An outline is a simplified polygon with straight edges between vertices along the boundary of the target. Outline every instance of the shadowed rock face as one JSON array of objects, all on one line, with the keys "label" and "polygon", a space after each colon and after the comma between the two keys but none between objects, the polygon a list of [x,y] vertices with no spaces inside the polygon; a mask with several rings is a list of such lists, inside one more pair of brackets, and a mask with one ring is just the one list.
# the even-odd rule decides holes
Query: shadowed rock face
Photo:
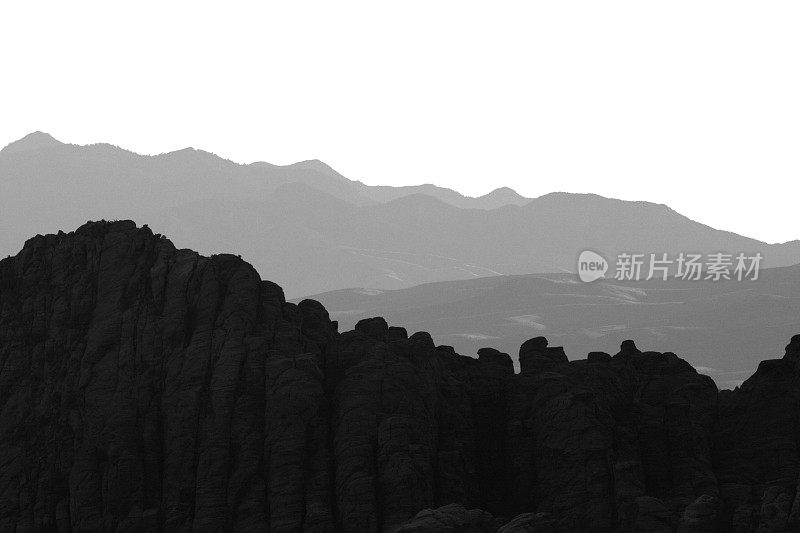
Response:
[{"label": "shadowed rock face", "polygon": [[318,302],[287,303],[279,286],[262,280],[252,267],[233,255],[202,257],[129,222],[89,223],[72,233],[31,238],[18,256],[0,261],[0,530],[341,531],[784,531],[796,528],[800,517],[798,441],[800,434],[800,336],[793,338],[783,359],[763,362],[756,374],[736,391],[719,393],[711,380],[671,353],[642,352],[630,341],[614,356],[594,351],[588,359],[569,362],[562,349],[549,347],[546,338],[531,339],[520,348],[521,373],[514,374],[510,356],[487,347],[470,359],[434,343],[426,332],[410,335],[378,318],[360,321],[354,330],[341,334]]}]

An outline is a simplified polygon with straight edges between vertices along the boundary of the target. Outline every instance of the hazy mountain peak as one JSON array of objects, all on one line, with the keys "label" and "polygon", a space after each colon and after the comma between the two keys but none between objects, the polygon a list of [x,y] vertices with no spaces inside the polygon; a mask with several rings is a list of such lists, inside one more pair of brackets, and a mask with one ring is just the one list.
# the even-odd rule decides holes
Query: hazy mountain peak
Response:
[{"label": "hazy mountain peak", "polygon": [[154,157],[161,159],[174,162],[178,164],[193,165],[205,165],[213,167],[221,165],[227,165],[244,166],[240,164],[224,158],[214,153],[192,147],[187,147],[182,149],[160,154]]},{"label": "hazy mountain peak", "polygon": [[579,198],[601,200],[609,200],[611,199],[594,193],[576,193],[561,191],[554,191],[556,192],[547,193],[535,199],[538,200],[562,200]]},{"label": "hazy mountain peak", "polygon": [[212,153],[197,149],[193,147],[186,147],[184,148],[164,153],[158,155],[161,157],[173,157],[194,156],[199,154],[204,155],[210,155],[216,157],[220,157]]},{"label": "hazy mountain peak", "polygon": [[490,199],[496,201],[501,201],[507,203],[518,203],[529,199],[524,197],[511,188],[506,186],[503,186],[495,189],[488,193],[477,198],[486,200]]},{"label": "hazy mountain peak", "polygon": [[649,206],[653,208],[667,209],[672,211],[667,205],[641,200],[629,200],[612,198],[593,193],[576,193],[559,191],[546,194],[534,199],[532,203],[545,203],[556,204],[563,203],[574,204],[578,203],[592,205],[615,204],[621,204],[641,206]]},{"label": "hazy mountain peak", "polygon": [[193,147],[188,146],[190,147],[187,147],[162,154],[163,155],[172,155],[191,154],[195,153],[197,150]]},{"label": "hazy mountain peak", "polygon": [[511,188],[506,186],[502,186],[502,187],[495,188],[495,189],[483,196],[487,196],[491,194],[502,193],[510,193],[517,194],[515,190]]},{"label": "hazy mountain peak", "polygon": [[340,176],[340,174],[329,165],[318,159],[312,159],[297,162],[289,165],[291,167],[307,169],[333,176]]},{"label": "hazy mountain peak", "polygon": [[5,153],[12,153],[51,147],[55,146],[59,146],[63,144],[47,133],[37,131],[27,135],[24,137],[5,146],[0,152]]}]

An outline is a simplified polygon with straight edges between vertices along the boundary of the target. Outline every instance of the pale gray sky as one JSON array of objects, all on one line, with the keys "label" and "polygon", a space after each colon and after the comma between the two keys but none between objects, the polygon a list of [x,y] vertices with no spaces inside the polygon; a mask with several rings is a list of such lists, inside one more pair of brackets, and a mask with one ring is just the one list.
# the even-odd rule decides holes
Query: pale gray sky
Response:
[{"label": "pale gray sky", "polygon": [[109,142],[142,153],[155,154],[194,145],[240,162],[264,160],[279,164],[321,158],[348,177],[372,184],[409,184],[431,182],[475,196],[505,184],[530,197],[558,190],[663,202],[696,220],[772,242],[800,238],[795,209],[800,188],[800,3],[793,1],[747,2],[730,1],[584,2],[202,2],[5,2],[0,10],[0,145],[41,129],[68,143]]}]

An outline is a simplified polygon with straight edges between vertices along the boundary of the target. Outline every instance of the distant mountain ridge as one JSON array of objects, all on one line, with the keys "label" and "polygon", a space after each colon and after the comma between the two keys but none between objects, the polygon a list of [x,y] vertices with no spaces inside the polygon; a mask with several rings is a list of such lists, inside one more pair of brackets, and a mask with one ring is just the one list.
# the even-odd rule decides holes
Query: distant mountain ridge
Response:
[{"label": "distant mountain ridge", "polygon": [[18,140],[11,143],[0,149],[0,153],[6,154],[25,151],[58,146],[63,144],[48,134],[40,131],[36,131]]},{"label": "distant mountain ridge", "polygon": [[488,345],[514,355],[516,347],[533,335],[544,335],[564,348],[570,359],[580,359],[593,350],[612,350],[627,338],[656,349],[677,351],[700,371],[711,376],[721,388],[734,388],[755,370],[760,358],[781,348],[782,339],[800,329],[800,265],[760,270],[758,280],[717,282],[711,281],[656,280],[633,282],[610,279],[581,284],[574,274],[534,274],[515,276],[496,276],[432,283],[399,290],[347,289],[309,296],[323,304],[342,329],[354,327],[360,320],[381,315],[392,323],[413,330],[424,326],[438,343],[452,346],[460,353],[474,353]]},{"label": "distant mountain ridge", "polygon": [[612,256],[620,251],[659,252],[700,251],[763,252],[766,266],[782,266],[800,263],[800,242],[772,245],[697,223],[662,205],[609,199],[597,195],[554,193],[530,200],[505,187],[478,198],[469,198],[451,190],[429,185],[410,187],[369,186],[346,178],[321,161],[313,160],[281,166],[266,163],[238,164],[205,151],[189,148],[155,156],[144,156],[107,144],[80,146],[64,144],[38,131],[0,150],[0,256],[15,253],[28,236],[79,225],[89,219],[136,219],[173,238],[179,245],[210,254],[235,249],[269,277],[281,283],[290,298],[352,287],[399,289],[424,283],[486,276],[574,271],[578,254],[588,248]]},{"label": "distant mountain ridge", "polygon": [[280,174],[280,176],[261,176],[267,180],[279,182],[307,182],[313,179],[318,187],[333,195],[359,205],[384,202],[417,193],[428,194],[454,206],[484,209],[490,209],[508,204],[522,205],[531,199],[520,195],[508,187],[501,187],[479,197],[468,197],[454,190],[429,184],[413,186],[373,186],[346,178],[324,162],[314,159],[283,165],[277,165],[262,161],[245,164],[236,163],[210,152],[190,147],[151,156],[143,155],[106,143],[83,145],[67,144],[59,141],[49,134],[37,131],[7,145],[0,152],[5,155],[40,149],[69,149],[79,152],[83,149],[95,149],[99,147],[134,155],[145,160],[180,161],[190,164],[204,163],[228,166],[233,165],[258,172],[259,170]]},{"label": "distant mountain ridge", "polygon": [[445,203],[462,208],[492,209],[508,205],[524,205],[532,200],[522,196],[512,189],[507,187],[501,187],[479,197],[468,197],[450,189],[440,187],[430,184],[413,186],[369,186],[365,193],[375,201],[383,203],[414,194],[420,194],[433,197]]}]

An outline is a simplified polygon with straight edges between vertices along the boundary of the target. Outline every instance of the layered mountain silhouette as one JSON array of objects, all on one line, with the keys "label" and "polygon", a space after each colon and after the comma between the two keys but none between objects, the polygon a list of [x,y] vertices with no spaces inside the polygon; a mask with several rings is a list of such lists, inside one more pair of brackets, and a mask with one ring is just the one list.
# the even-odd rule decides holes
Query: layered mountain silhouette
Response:
[{"label": "layered mountain silhouette", "polygon": [[391,326],[382,318],[362,319],[352,331],[340,332],[320,302],[287,303],[280,286],[262,279],[252,266],[234,255],[205,256],[175,248],[169,240],[129,221],[87,223],[74,232],[43,235],[28,240],[20,252],[0,263],[0,531],[244,531],[557,532],[564,531],[763,532],[796,531],[800,523],[800,335],[793,337],[778,358],[762,361],[756,373],[735,391],[723,391],[672,352],[642,351],[628,339],[614,353],[591,352],[586,359],[568,361],[564,350],[535,335],[518,347],[520,372],[515,374],[510,355],[488,347],[468,358],[434,342],[429,334]]},{"label": "layered mountain silhouette", "polygon": [[463,208],[492,209],[508,205],[524,205],[531,200],[520,195],[510,187],[500,187],[480,197],[466,197],[455,191],[429,184],[417,186],[402,186],[398,187],[388,186],[370,186],[367,193],[372,199],[383,203],[414,194],[421,194],[433,197],[452,206]]},{"label": "layered mountain silhouette", "polygon": [[173,237],[178,244],[209,254],[235,249],[267,276],[281,283],[290,298],[350,287],[398,289],[429,282],[469,279],[482,276],[574,271],[579,252],[588,248],[612,256],[622,251],[649,253],[708,252],[762,252],[765,266],[786,266],[800,262],[800,243],[768,244],[699,224],[660,204],[614,200],[594,195],[555,193],[530,200],[504,187],[478,198],[467,198],[454,191],[430,185],[411,187],[370,186],[345,178],[320,161],[307,161],[281,167],[266,163],[238,164],[200,150],[188,149],[156,156],[143,156],[106,144],[78,146],[61,143],[44,133],[34,133],[0,150],[0,227],[0,254],[11,254],[21,246],[27,236],[77,225],[88,219],[133,218]]},{"label": "layered mountain silhouette", "polygon": [[352,328],[361,318],[382,316],[395,325],[429,331],[436,342],[452,346],[461,353],[474,353],[487,344],[513,355],[518,346],[532,335],[546,335],[551,341],[563,346],[570,358],[580,358],[594,350],[612,351],[626,339],[632,339],[653,349],[678,352],[693,365],[713,377],[721,388],[733,388],[754,372],[760,360],[782,349],[784,340],[800,329],[800,266],[761,270],[757,280],[735,281],[684,281],[679,279],[639,281],[602,280],[591,283],[580,283],[574,274],[539,274],[519,276],[495,276],[476,279],[433,283],[400,290],[348,289],[310,296],[323,304],[344,329]]}]

